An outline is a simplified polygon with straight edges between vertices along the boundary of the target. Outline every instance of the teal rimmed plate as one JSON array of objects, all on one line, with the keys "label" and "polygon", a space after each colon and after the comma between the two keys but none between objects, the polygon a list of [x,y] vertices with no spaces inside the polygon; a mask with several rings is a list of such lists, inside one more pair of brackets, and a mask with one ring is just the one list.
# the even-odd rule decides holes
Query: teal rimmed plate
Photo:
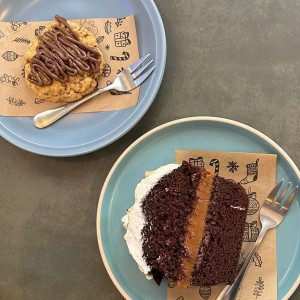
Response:
[{"label": "teal rimmed plate", "polygon": [[[295,164],[282,148],[269,138],[260,132],[246,125],[231,120],[211,117],[192,117],[173,121],[160,126],[146,133],[127,148],[116,162],[107,177],[102,189],[99,201],[96,221],[98,242],[102,258],[106,268],[112,280],[122,295],[128,299],[150,299],[165,300],[167,289],[166,280],[159,288],[154,281],[149,281],[141,275],[135,262],[129,253],[123,238],[125,231],[120,220],[128,207],[132,206],[134,199],[134,191],[136,184],[144,177],[144,172],[174,161],[176,149],[197,149],[213,151],[251,152],[270,153],[277,154],[277,181],[284,178],[296,184],[300,184],[300,173]],[[300,195],[299,193],[287,216],[277,230],[277,264],[278,286],[278,299],[287,299],[295,290],[300,282]]]}]

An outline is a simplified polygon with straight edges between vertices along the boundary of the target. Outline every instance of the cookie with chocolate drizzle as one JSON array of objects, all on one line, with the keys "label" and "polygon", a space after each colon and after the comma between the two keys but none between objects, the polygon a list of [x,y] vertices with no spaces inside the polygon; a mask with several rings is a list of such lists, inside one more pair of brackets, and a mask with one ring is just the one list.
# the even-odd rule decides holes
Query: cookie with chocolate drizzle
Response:
[{"label": "cookie with chocolate drizzle", "polygon": [[40,98],[54,102],[62,101],[63,102],[69,102],[77,100],[90,93],[97,87],[97,81],[102,73],[105,65],[102,55],[98,48],[95,36],[77,23],[68,21],[63,17],[56,15],[55,20],[51,25],[47,27],[37,39],[31,43],[25,56],[26,63],[25,68],[25,77],[26,83],[33,92]]}]

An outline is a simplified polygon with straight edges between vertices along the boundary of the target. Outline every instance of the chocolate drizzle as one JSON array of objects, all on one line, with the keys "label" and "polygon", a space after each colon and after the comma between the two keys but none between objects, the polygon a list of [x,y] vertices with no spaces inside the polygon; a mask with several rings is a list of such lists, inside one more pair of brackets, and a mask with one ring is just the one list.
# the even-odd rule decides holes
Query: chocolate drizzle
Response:
[{"label": "chocolate drizzle", "polygon": [[68,82],[68,76],[82,75],[86,72],[89,72],[93,74],[98,73],[100,69],[101,56],[97,49],[88,46],[81,42],[77,34],[64,18],[57,15],[55,17],[59,24],[54,26],[42,35],[38,36],[39,44],[36,48],[36,53],[32,58],[30,62],[31,67],[31,71],[28,75],[28,80],[33,83],[41,87],[51,85],[54,80],[63,83]]}]

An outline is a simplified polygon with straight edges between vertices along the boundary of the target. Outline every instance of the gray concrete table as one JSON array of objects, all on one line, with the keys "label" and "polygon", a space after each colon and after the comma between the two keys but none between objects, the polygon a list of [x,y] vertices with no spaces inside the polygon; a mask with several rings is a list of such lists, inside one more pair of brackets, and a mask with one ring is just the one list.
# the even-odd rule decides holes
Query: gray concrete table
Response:
[{"label": "gray concrete table", "polygon": [[[283,147],[296,164],[300,166],[299,138],[300,126],[299,117],[300,107],[300,7],[298,1],[264,1],[156,0],[164,21],[168,45],[168,59],[163,83],[154,103],[142,120],[127,134],[119,140],[106,148],[87,155],[71,158],[52,158],[35,155],[21,150],[4,140],[0,140],[1,156],[0,249],[0,299],[73,299],[122,299],[108,276],[101,260],[97,244],[95,224],[96,211],[100,190],[111,167],[121,153],[139,136],[158,125],[174,119],[195,115],[218,116],[233,119],[247,124],[263,132]],[[300,299],[299,287],[291,299]]]}]

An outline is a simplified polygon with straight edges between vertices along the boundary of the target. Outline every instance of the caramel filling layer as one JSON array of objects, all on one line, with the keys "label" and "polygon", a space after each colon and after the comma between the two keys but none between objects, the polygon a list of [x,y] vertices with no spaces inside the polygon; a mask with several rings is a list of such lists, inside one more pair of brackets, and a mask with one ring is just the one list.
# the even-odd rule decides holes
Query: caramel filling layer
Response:
[{"label": "caramel filling layer", "polygon": [[177,287],[182,288],[186,288],[190,286],[193,271],[200,245],[203,235],[205,227],[205,222],[206,214],[212,188],[214,175],[207,170],[203,170],[202,175],[197,188],[197,201],[193,212],[189,215],[188,232],[184,245],[188,252],[188,257],[184,258],[182,263],[183,267],[183,280],[177,281]]}]

